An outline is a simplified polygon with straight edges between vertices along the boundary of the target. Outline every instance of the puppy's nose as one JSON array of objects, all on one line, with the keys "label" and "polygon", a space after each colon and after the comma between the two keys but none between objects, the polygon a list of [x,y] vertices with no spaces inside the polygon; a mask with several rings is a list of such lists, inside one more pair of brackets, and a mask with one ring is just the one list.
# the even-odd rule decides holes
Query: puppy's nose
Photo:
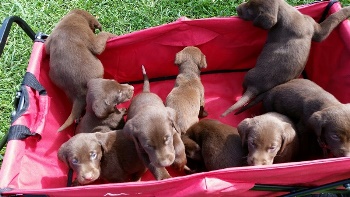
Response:
[{"label": "puppy's nose", "polygon": [[86,173],[82,176],[84,179],[89,181],[93,179],[93,173],[91,172],[87,173]]}]

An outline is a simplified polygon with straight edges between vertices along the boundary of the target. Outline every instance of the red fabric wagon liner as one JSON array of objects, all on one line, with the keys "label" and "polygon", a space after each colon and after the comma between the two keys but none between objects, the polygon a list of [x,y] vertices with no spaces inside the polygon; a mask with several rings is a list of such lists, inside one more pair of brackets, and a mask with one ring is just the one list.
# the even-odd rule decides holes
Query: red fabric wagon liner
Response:
[{"label": "red fabric wagon liner", "polygon": [[[69,139],[74,134],[74,125],[59,133],[55,132],[70,114],[71,104],[66,95],[51,82],[48,75],[49,65],[49,57],[45,53],[44,43],[35,42],[33,48],[26,76],[31,83],[24,83],[21,90],[27,94],[23,109],[12,123],[12,132],[23,127],[30,133],[25,140],[9,140],[0,173],[0,188],[5,196],[15,194],[38,194],[53,196],[113,196],[122,195],[145,196],[180,196],[229,195],[233,196],[280,195],[287,192],[256,191],[251,189],[257,184],[308,187],[317,186],[336,181],[350,178],[350,158],[337,158],[288,163],[259,167],[245,167],[231,168],[191,175],[178,174],[169,169],[174,178],[156,182],[150,173],[146,173],[140,182],[99,184],[75,187],[66,187],[68,176],[68,167],[57,158],[57,151],[61,144]],[[174,63],[175,54],[186,46],[198,46],[206,56],[208,68],[203,70],[201,77],[205,90],[206,108],[209,114],[208,118],[216,119],[236,127],[242,119],[261,113],[261,108],[257,106],[237,116],[231,114],[224,118],[219,117],[242,93],[242,81],[246,71],[253,67],[266,39],[267,31],[254,27],[251,23],[234,16],[228,17],[197,19],[193,20],[182,18],[174,22],[119,36],[108,41],[106,49],[99,57],[105,67],[105,78],[113,78],[122,83],[132,83],[135,88],[135,95],[141,91],[142,85],[141,65],[144,65],[151,80],[151,91],[158,94],[163,100],[173,87],[178,70]],[[339,25],[326,40],[320,43],[312,43],[312,48],[305,71],[307,76],[344,103],[350,103],[350,24],[347,20]],[[314,17],[316,21],[320,19],[329,2],[325,1],[296,7],[303,13]],[[341,8],[340,3],[336,3],[330,8],[329,13],[335,12]],[[130,102],[126,102],[119,107],[127,107]],[[34,86],[38,82],[42,87]]]}]

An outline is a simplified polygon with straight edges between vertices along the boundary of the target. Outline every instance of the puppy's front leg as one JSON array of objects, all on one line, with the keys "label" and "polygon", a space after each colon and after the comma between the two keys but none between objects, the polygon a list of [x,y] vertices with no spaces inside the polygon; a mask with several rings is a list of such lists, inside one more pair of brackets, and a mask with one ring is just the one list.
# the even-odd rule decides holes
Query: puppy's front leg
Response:
[{"label": "puppy's front leg", "polygon": [[105,49],[106,44],[107,40],[111,38],[117,36],[108,32],[100,32],[95,38],[93,43],[92,44],[91,48],[91,52],[96,55],[100,55]]},{"label": "puppy's front leg", "polygon": [[182,141],[179,133],[175,132],[174,136],[173,137],[173,142],[175,150],[175,160],[173,164],[172,165],[175,169],[179,171],[183,171],[185,167],[186,163],[187,165],[187,160],[185,151],[185,147],[183,141]]},{"label": "puppy's front leg", "polygon": [[203,91],[200,96],[200,108],[198,117],[201,118],[207,117],[208,115],[207,111],[205,111],[204,106],[205,106],[204,91]]},{"label": "puppy's front leg", "polygon": [[145,165],[151,172],[157,181],[158,180],[162,180],[164,179],[171,178],[170,174],[168,172],[165,168],[166,167],[156,167],[153,165],[152,165],[150,161],[147,153],[142,150],[138,149],[140,150],[138,152],[141,159],[143,161]]}]

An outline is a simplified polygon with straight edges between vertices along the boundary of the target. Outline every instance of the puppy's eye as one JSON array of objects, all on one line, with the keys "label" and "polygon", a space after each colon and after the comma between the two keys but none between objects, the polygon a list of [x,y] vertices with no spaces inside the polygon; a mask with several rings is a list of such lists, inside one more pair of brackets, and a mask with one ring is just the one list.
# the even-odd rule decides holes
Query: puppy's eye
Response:
[{"label": "puppy's eye", "polygon": [[169,144],[171,139],[171,137],[169,136],[165,136],[164,139],[165,144]]},{"label": "puppy's eye", "polygon": [[97,153],[93,152],[90,153],[90,158],[91,160],[95,160],[97,157]]},{"label": "puppy's eye", "polygon": [[73,158],[71,162],[74,166],[75,165],[79,163],[79,160],[77,158]]},{"label": "puppy's eye", "polygon": [[277,146],[272,146],[268,148],[269,152],[270,150],[271,152],[276,150]]},{"label": "puppy's eye", "polygon": [[340,139],[338,135],[334,134],[332,134],[331,137],[331,139],[336,141],[340,141]]}]

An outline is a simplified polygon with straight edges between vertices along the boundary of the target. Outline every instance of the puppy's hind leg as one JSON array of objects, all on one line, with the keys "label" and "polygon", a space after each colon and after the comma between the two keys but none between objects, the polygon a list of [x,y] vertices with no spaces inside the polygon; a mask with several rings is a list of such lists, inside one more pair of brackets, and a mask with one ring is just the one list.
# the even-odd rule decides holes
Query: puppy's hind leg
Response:
[{"label": "puppy's hind leg", "polygon": [[92,53],[96,55],[100,55],[105,49],[106,44],[107,40],[111,38],[116,36],[116,35],[106,32],[100,32],[95,38],[93,43],[92,44],[91,49],[90,49]]},{"label": "puppy's hind leg", "polygon": [[65,129],[73,123],[75,119],[80,118],[81,115],[86,105],[86,101],[84,97],[83,99],[79,97],[80,98],[76,98],[73,102],[73,106],[71,112],[69,116],[62,126],[57,130],[59,132]]}]

